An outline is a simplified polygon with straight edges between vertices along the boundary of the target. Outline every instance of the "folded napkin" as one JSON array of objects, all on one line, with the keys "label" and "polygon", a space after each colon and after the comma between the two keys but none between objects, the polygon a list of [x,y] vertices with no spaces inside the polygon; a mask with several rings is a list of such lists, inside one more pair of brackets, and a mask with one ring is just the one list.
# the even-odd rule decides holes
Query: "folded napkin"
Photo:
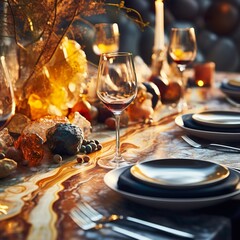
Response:
[{"label": "folded napkin", "polygon": [[239,174],[234,171],[230,169],[230,173],[227,178],[219,182],[206,186],[185,189],[181,189],[177,188],[177,189],[163,187],[159,185],[155,186],[147,184],[137,179],[132,175],[130,171],[130,167],[123,171],[123,172],[119,177],[118,182],[118,186],[119,190],[123,190],[127,192],[144,196],[164,198],[190,198],[209,197],[221,195],[225,194],[230,193],[235,190],[237,185],[239,182]]},{"label": "folded napkin", "polygon": [[209,131],[221,132],[232,133],[236,133],[240,132],[240,128],[228,128],[220,127],[208,126],[197,123],[192,117],[193,114],[184,114],[186,115],[182,115],[182,117],[183,123],[185,127],[198,130]]}]

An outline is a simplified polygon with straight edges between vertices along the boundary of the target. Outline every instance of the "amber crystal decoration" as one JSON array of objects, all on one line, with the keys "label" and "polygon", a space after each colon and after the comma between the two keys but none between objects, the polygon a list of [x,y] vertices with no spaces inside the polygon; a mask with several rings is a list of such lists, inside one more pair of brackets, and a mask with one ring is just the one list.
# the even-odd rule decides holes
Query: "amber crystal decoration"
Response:
[{"label": "amber crystal decoration", "polygon": [[45,65],[38,75],[31,79],[25,86],[25,97],[27,100],[27,104],[29,107],[30,115],[33,120],[47,115],[66,116],[68,113],[68,109],[73,107],[79,99],[80,95],[84,91],[86,74],[87,74],[87,60],[84,52],[76,41],[64,37],[50,61]]},{"label": "amber crystal decoration", "polygon": [[30,133],[26,134],[22,134],[17,140],[14,144],[15,148],[20,150],[22,152],[23,156],[23,157],[30,167],[36,166],[40,165],[43,159],[44,155],[44,150],[43,139],[38,135],[33,133]]},{"label": "amber crystal decoration", "polygon": [[[136,10],[125,7],[123,0],[119,3],[109,3],[104,0],[43,0],[39,1],[33,0],[2,0],[0,3],[0,42],[9,42],[10,38],[17,46],[19,68],[14,81],[14,91],[16,98],[16,112],[24,115],[33,120],[49,115],[67,116],[68,112],[81,98],[86,86],[87,76],[92,79],[91,73],[88,72],[88,65],[85,54],[79,43],[84,34],[90,29],[85,26],[94,28],[94,25],[87,21],[89,16],[101,14],[105,13],[105,6],[120,9],[128,13],[131,12],[135,15],[134,19],[139,25],[144,26],[141,16]],[[8,63],[14,63],[9,60]]]},{"label": "amber crystal decoration", "polygon": [[8,42],[10,38],[18,47],[19,77],[14,83],[14,89],[17,102],[17,107],[16,112],[21,113],[27,116],[32,120],[48,115],[66,116],[69,110],[78,100],[81,94],[86,76],[87,70],[87,63],[85,54],[78,43],[80,33],[73,30],[80,24],[84,17],[104,12],[103,5],[104,0],[71,0],[67,1],[57,0],[44,0],[40,1],[26,0],[13,1],[3,0],[0,3],[0,42]]}]

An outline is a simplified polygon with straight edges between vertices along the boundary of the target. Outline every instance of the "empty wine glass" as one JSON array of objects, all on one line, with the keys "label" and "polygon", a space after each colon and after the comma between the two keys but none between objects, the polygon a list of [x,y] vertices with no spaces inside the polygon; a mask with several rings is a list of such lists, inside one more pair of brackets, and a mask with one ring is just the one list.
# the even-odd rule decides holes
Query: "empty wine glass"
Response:
[{"label": "empty wine glass", "polygon": [[101,55],[99,64],[98,73],[97,90],[97,94],[99,98],[108,109],[114,114],[116,121],[116,149],[115,156],[112,160],[101,158],[97,161],[99,165],[105,168],[116,168],[120,166],[128,164],[121,155],[120,150],[120,138],[119,134],[120,122],[120,116],[124,109],[126,109],[136,96],[137,92],[137,80],[133,60],[131,53],[118,52],[116,53],[105,53]]},{"label": "empty wine glass", "polygon": [[4,128],[15,112],[15,103],[13,90],[12,85],[12,79],[8,71],[8,68],[4,56],[0,56],[0,130]]},{"label": "empty wine glass", "polygon": [[119,49],[119,31],[118,24],[116,23],[100,23],[95,25],[95,38],[93,46],[93,50],[95,53],[95,54],[99,55],[103,53],[113,52],[117,52]]},{"label": "empty wine glass", "polygon": [[172,28],[171,30],[169,46],[168,51],[170,58],[176,63],[181,75],[182,91],[182,100],[180,108],[180,110],[183,110],[187,108],[187,104],[184,95],[186,88],[186,83],[184,79],[184,72],[188,64],[192,62],[195,58],[196,56],[197,48],[195,32],[194,28]]},{"label": "empty wine glass", "polygon": [[[5,60],[5,56],[0,56],[0,132],[6,126],[8,122],[14,114],[15,112],[15,103],[12,85],[12,77],[11,77]],[[1,199],[0,202],[0,220],[6,219],[10,217],[13,213],[13,209],[15,209],[17,204],[19,204],[15,202],[7,199]]]}]

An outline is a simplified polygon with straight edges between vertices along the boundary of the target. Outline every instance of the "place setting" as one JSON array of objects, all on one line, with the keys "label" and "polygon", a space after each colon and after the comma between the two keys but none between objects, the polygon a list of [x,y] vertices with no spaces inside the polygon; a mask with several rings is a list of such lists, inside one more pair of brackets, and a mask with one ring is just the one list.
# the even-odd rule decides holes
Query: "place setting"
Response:
[{"label": "place setting", "polygon": [[235,99],[233,100],[238,100],[240,103],[239,91],[240,93],[240,79],[238,78],[228,78],[230,79],[225,79],[225,80],[221,82],[220,86],[220,90],[228,97]]},{"label": "place setting", "polygon": [[204,111],[196,113],[188,113],[177,116],[175,120],[176,125],[182,129],[185,133],[193,136],[207,140],[223,142],[238,142],[240,135],[240,112],[236,111],[218,110],[210,110],[208,111]]},{"label": "place setting", "polygon": [[156,159],[142,162],[129,166],[122,167],[112,170],[105,175],[104,180],[105,184],[111,189],[125,198],[138,203],[152,207],[176,210],[192,210],[219,204],[232,198],[240,193],[240,187],[239,180],[240,173],[236,170],[226,167],[226,166],[209,161],[194,159],[170,158],[165,159]]},{"label": "place setting", "polygon": [[240,79],[238,78],[234,79],[230,78],[232,79],[225,79],[225,80],[221,82],[220,86],[220,90],[224,93],[225,96],[227,101],[234,106],[239,107],[240,105]]}]

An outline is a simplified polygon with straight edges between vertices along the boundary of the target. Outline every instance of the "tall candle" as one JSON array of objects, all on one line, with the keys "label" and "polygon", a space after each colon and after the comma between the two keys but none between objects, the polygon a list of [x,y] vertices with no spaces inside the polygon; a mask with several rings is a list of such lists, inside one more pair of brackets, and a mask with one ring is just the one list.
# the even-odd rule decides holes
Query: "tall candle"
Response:
[{"label": "tall candle", "polygon": [[155,3],[155,31],[154,46],[154,50],[164,49],[164,5],[162,1],[163,0],[156,0]]}]

